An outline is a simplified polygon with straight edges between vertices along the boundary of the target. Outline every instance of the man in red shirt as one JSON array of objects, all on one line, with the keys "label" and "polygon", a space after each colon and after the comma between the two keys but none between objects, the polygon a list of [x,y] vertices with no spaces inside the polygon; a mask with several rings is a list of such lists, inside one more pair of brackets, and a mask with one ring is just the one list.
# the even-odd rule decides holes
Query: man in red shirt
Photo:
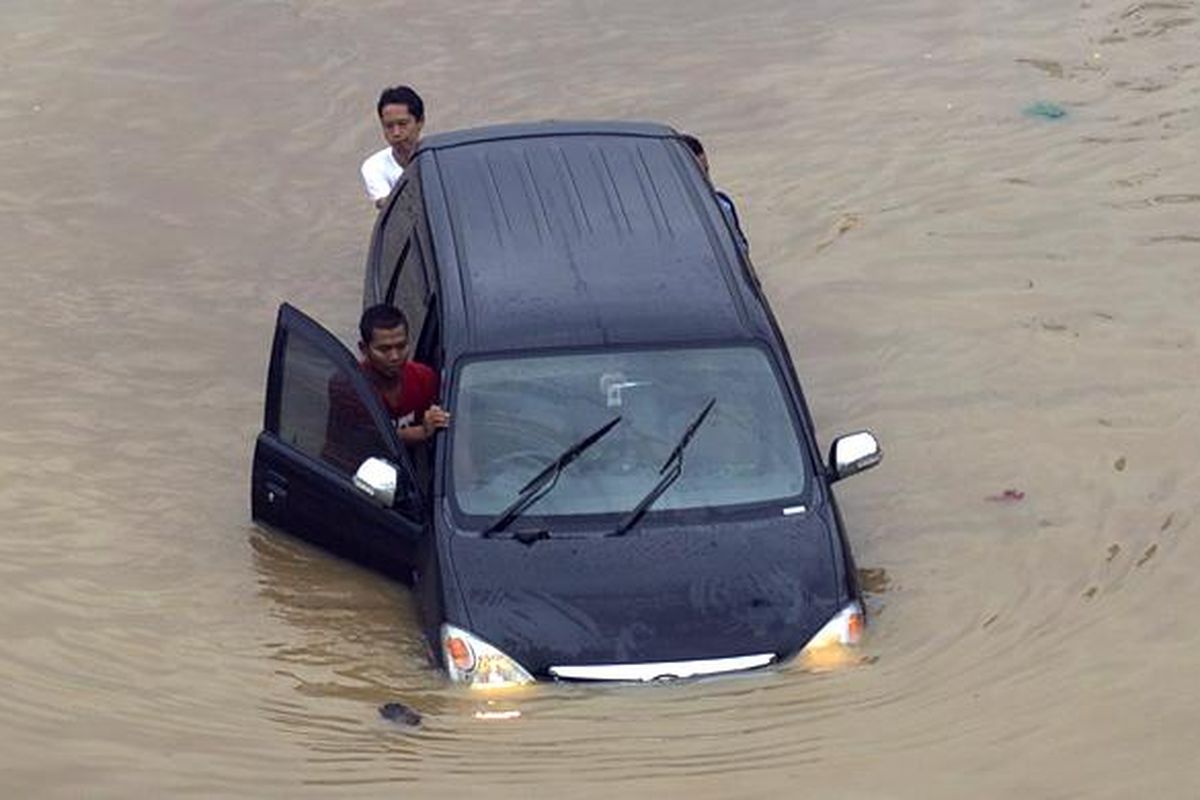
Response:
[{"label": "man in red shirt", "polygon": [[361,367],[397,426],[401,440],[410,446],[427,440],[448,424],[450,415],[435,403],[438,391],[438,376],[430,367],[408,359],[410,346],[408,324],[403,312],[389,305],[381,304],[370,307],[363,312],[359,326],[361,338],[359,348],[363,356]]},{"label": "man in red shirt", "polygon": [[[435,404],[438,388],[438,375],[427,366],[408,359],[409,341],[407,320],[401,311],[388,305],[376,305],[364,311],[360,323],[362,361],[360,368],[382,402],[404,443],[412,448],[427,440],[448,424],[449,414]],[[369,412],[357,395],[347,375],[338,371],[330,380],[328,388],[329,406],[325,443],[321,453],[322,459],[348,473],[353,473],[368,457],[385,455],[386,448]]]}]

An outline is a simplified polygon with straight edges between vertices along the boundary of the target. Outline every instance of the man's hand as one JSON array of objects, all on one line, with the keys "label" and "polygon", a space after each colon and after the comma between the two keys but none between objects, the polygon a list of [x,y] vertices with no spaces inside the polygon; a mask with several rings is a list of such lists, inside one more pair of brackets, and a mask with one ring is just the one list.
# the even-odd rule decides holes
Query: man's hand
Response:
[{"label": "man's hand", "polygon": [[402,441],[408,445],[415,445],[431,439],[438,430],[448,426],[450,419],[450,414],[437,405],[433,405],[425,411],[420,425],[409,425],[399,429],[398,433]]},{"label": "man's hand", "polygon": [[448,426],[450,419],[450,414],[437,405],[432,405],[424,412],[422,423],[422,427],[425,431],[426,437],[432,436],[437,430]]}]

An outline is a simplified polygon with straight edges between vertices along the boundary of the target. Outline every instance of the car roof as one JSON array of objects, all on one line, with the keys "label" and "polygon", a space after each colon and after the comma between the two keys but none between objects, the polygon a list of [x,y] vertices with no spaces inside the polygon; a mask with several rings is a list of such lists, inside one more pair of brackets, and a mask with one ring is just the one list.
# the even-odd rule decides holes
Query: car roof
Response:
[{"label": "car roof", "polygon": [[[466,351],[746,338],[748,313],[737,282],[742,274],[735,246],[704,176],[673,128],[651,123],[597,122],[552,122],[494,126],[431,136],[422,143],[419,157],[428,199],[446,212],[428,215],[442,268],[455,274],[467,324]],[[438,177],[437,199],[428,196],[430,160]]]},{"label": "car roof", "polygon": [[537,122],[507,123],[463,129],[429,135],[421,138],[417,152],[446,149],[463,145],[512,139],[522,139],[542,136],[595,135],[641,136],[655,138],[679,136],[675,130],[661,123],[630,121],[607,121],[548,120]]}]

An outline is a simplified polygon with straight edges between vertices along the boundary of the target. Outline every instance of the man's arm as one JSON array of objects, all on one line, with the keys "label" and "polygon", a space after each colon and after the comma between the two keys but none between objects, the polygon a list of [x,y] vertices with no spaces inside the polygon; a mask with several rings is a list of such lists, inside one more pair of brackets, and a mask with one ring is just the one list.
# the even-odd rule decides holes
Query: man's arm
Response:
[{"label": "man's arm", "polygon": [[401,441],[410,446],[424,442],[432,438],[439,429],[447,428],[451,415],[438,405],[431,405],[424,413],[420,424],[407,426],[398,430]]},{"label": "man's arm", "polygon": [[366,193],[377,209],[382,207],[392,190],[392,186],[373,162],[374,155],[363,163],[360,171]]}]

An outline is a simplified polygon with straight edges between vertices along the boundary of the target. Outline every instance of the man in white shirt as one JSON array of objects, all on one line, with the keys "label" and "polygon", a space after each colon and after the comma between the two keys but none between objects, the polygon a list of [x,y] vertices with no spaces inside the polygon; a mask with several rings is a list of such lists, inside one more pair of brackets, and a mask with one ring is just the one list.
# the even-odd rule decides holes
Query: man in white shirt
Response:
[{"label": "man in white shirt", "polygon": [[400,177],[416,149],[424,120],[424,107],[422,99],[410,86],[399,86],[384,89],[376,105],[384,139],[389,145],[367,158],[362,164],[361,172],[367,194],[377,208],[381,208]]}]

